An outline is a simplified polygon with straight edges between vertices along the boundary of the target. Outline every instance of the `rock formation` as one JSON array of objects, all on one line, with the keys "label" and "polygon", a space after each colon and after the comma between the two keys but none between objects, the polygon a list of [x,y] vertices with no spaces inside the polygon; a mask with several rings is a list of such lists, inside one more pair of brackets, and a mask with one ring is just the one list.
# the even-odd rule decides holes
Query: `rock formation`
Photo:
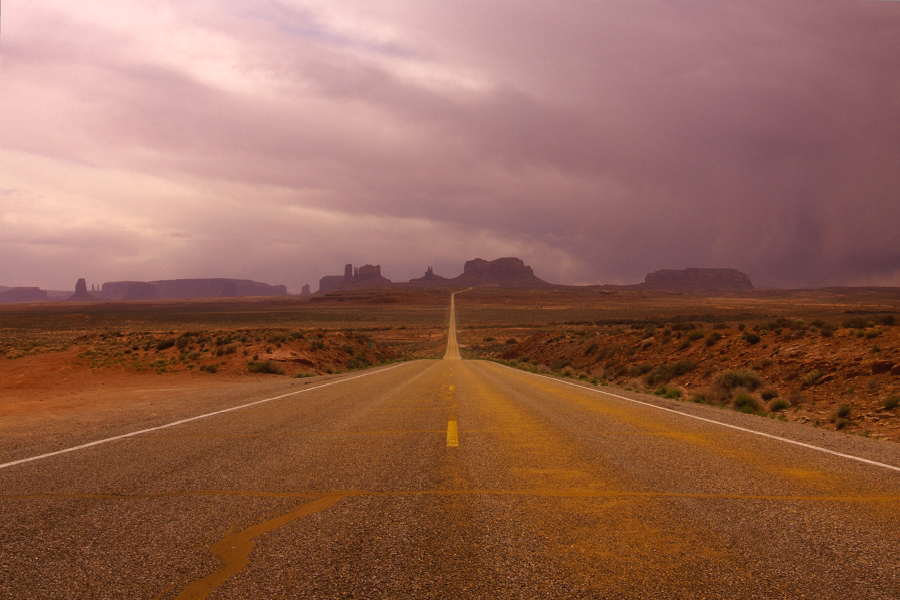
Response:
[{"label": "rock formation", "polygon": [[691,292],[698,292],[732,290],[747,290],[754,289],[749,276],[735,269],[727,268],[688,268],[683,270],[661,270],[646,275],[644,283],[634,286],[639,288],[666,291]]},{"label": "rock formation", "polygon": [[99,295],[104,299],[115,300],[179,299],[228,297],[285,296],[287,292],[285,285],[271,285],[254,281],[222,278],[212,278],[210,279],[184,279],[143,282],[130,281],[108,282],[103,284]]},{"label": "rock formation", "polygon": [[521,259],[513,257],[504,257],[492,261],[488,261],[478,258],[465,262],[463,274],[451,280],[453,286],[482,286],[486,285],[510,288],[535,288],[552,287],[552,285],[536,277],[531,267],[525,265]]},{"label": "rock formation", "polygon": [[304,284],[302,287],[301,291],[301,295],[306,296],[311,294],[310,288],[310,284]]},{"label": "rock formation", "polygon": [[83,278],[79,278],[76,284],[75,293],[67,299],[73,301],[81,301],[86,302],[95,301],[98,299],[90,294],[87,290],[86,280]]},{"label": "rock formation", "polygon": [[47,292],[37,287],[12,287],[0,292],[0,303],[40,302],[49,300]]},{"label": "rock formation", "polygon": [[352,264],[346,264],[343,276],[325,276],[320,279],[318,294],[339,289],[355,289],[373,287],[386,287],[394,284],[388,279],[384,278],[381,274],[381,269],[380,265],[372,265],[368,264],[354,268]]},{"label": "rock formation", "polygon": [[338,288],[342,286],[346,279],[344,275],[332,275],[320,278],[318,293],[324,293]]},{"label": "rock formation", "polygon": [[429,265],[424,276],[420,278],[411,279],[406,285],[417,287],[450,287],[453,285],[450,279],[434,274],[433,268]]}]

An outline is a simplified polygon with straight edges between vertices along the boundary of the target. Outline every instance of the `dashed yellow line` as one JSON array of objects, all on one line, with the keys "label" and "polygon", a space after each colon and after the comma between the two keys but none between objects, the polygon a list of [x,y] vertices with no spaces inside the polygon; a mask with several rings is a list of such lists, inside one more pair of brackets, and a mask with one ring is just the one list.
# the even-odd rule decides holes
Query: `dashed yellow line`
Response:
[{"label": "dashed yellow line", "polygon": [[449,420],[447,428],[447,447],[458,447],[458,429],[456,420]]}]

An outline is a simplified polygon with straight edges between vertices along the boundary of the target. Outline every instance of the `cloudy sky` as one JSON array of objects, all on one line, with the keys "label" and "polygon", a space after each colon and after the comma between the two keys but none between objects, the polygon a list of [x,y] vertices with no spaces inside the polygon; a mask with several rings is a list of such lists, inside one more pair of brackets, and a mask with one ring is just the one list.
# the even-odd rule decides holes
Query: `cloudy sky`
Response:
[{"label": "cloudy sky", "polygon": [[900,2],[851,0],[228,0],[8,0],[3,7],[0,41],[0,284],[72,290],[78,276],[93,282],[191,277],[232,277],[286,284],[291,292],[351,264],[376,263],[394,281],[420,276],[430,264],[439,275],[456,276],[466,259],[519,256],[546,280],[559,283],[633,283],[660,268],[737,267],[759,286],[900,285]]}]

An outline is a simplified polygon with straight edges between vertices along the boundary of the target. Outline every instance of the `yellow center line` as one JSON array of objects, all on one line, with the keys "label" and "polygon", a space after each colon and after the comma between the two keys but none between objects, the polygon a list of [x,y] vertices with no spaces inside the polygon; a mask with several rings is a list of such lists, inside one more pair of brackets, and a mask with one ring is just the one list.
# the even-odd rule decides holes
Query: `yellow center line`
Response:
[{"label": "yellow center line", "polygon": [[449,420],[447,428],[447,447],[458,447],[458,434],[457,421],[453,420]]}]

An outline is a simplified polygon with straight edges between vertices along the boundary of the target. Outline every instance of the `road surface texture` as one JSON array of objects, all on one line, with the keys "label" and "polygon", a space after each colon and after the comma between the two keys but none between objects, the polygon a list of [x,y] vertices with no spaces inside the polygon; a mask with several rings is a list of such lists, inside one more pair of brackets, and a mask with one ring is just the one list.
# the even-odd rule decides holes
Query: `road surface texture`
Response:
[{"label": "road surface texture", "polygon": [[900,598],[900,454],[896,445],[726,411],[536,376],[489,362],[459,360],[452,309],[445,360],[417,361],[308,383],[282,379],[185,397],[131,424],[111,418],[49,438],[38,433],[0,442],[0,598]]}]

